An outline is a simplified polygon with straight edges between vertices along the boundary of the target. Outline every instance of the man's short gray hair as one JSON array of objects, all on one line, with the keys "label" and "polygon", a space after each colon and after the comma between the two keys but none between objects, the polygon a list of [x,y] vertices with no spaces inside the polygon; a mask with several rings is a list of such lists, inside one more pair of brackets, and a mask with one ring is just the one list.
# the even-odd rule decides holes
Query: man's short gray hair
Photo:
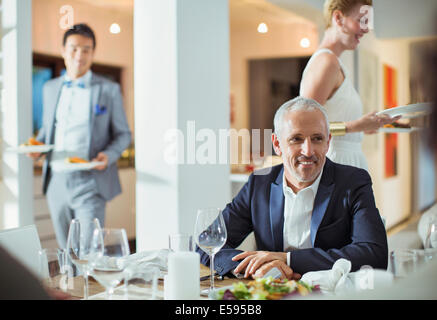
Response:
[{"label": "man's short gray hair", "polygon": [[293,99],[286,102],[278,108],[275,114],[274,119],[274,132],[279,138],[282,128],[284,114],[293,111],[303,110],[308,111],[318,110],[322,112],[326,121],[327,130],[327,134],[329,137],[329,124],[327,112],[325,108],[316,101],[312,99],[299,96]]}]

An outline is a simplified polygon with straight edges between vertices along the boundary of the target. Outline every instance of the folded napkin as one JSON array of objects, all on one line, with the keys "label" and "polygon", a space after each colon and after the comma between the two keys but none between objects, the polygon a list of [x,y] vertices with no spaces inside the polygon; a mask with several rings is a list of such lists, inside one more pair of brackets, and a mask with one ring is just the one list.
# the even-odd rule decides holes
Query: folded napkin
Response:
[{"label": "folded napkin", "polygon": [[338,259],[334,264],[331,270],[327,270],[310,272],[306,273],[302,276],[301,280],[312,286],[318,285],[322,293],[336,293],[340,292],[354,289],[354,285],[353,282],[348,275],[349,275],[351,268],[351,262],[345,259]]},{"label": "folded napkin", "polygon": [[169,249],[163,249],[159,250],[154,250],[139,252],[129,256],[124,260],[127,262],[129,270],[138,270],[150,268],[158,268],[162,272],[167,272],[168,259]]}]

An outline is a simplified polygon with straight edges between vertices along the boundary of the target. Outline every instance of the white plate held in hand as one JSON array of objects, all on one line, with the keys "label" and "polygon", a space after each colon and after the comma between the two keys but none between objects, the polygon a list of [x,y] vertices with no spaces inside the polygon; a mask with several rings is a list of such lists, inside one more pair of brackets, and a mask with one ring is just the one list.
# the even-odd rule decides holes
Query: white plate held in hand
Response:
[{"label": "white plate held in hand", "polygon": [[13,152],[21,154],[34,153],[45,153],[51,151],[54,147],[54,145],[35,145],[27,146],[21,145],[23,146],[13,147],[6,149],[6,151]]},{"label": "white plate held in hand", "polygon": [[380,112],[376,113],[377,116],[383,115],[387,115],[391,117],[402,116],[402,118],[414,118],[424,116],[430,114],[432,111],[432,104],[430,103],[416,103],[418,104],[413,104],[402,106],[387,109]]},{"label": "white plate held in hand", "polygon": [[384,127],[379,129],[379,132],[390,133],[408,133],[420,130],[422,129],[418,127],[404,128],[384,128]]},{"label": "white plate held in hand", "polygon": [[50,163],[51,169],[55,172],[66,172],[75,171],[86,170],[90,170],[100,165],[104,165],[104,162],[98,162],[78,163],[74,163],[66,162],[65,160],[61,159],[59,160],[55,160]]}]

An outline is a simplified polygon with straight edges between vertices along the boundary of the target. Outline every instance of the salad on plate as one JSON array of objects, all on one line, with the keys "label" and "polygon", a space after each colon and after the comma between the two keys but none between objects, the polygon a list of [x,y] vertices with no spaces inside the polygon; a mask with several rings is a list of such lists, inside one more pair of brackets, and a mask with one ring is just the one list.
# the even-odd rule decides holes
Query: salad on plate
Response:
[{"label": "salad on plate", "polygon": [[302,281],[283,279],[275,279],[271,276],[266,278],[258,278],[247,283],[241,282],[234,283],[231,287],[222,288],[217,290],[213,298],[219,300],[277,300],[294,295],[305,296],[313,292],[316,292],[320,290],[318,286],[311,286]]}]

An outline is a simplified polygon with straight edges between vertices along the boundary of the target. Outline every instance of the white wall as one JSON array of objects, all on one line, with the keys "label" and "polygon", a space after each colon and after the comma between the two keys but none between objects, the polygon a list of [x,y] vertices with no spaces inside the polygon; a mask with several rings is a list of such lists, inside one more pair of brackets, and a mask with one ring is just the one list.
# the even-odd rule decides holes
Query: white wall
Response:
[{"label": "white wall", "polygon": [[[317,28],[315,25],[309,22],[301,21],[294,23],[283,23],[279,22],[273,17],[265,17],[264,19],[270,30],[264,34],[257,33],[257,21],[244,23],[238,21],[237,16],[231,20],[230,31],[231,91],[234,101],[235,111],[234,113],[235,119],[231,126],[238,130],[245,128],[249,128],[249,77],[248,60],[256,59],[294,57],[309,56],[313,53],[319,42]],[[303,37],[307,37],[310,41],[310,48],[304,48],[300,47],[300,41]]]}]

